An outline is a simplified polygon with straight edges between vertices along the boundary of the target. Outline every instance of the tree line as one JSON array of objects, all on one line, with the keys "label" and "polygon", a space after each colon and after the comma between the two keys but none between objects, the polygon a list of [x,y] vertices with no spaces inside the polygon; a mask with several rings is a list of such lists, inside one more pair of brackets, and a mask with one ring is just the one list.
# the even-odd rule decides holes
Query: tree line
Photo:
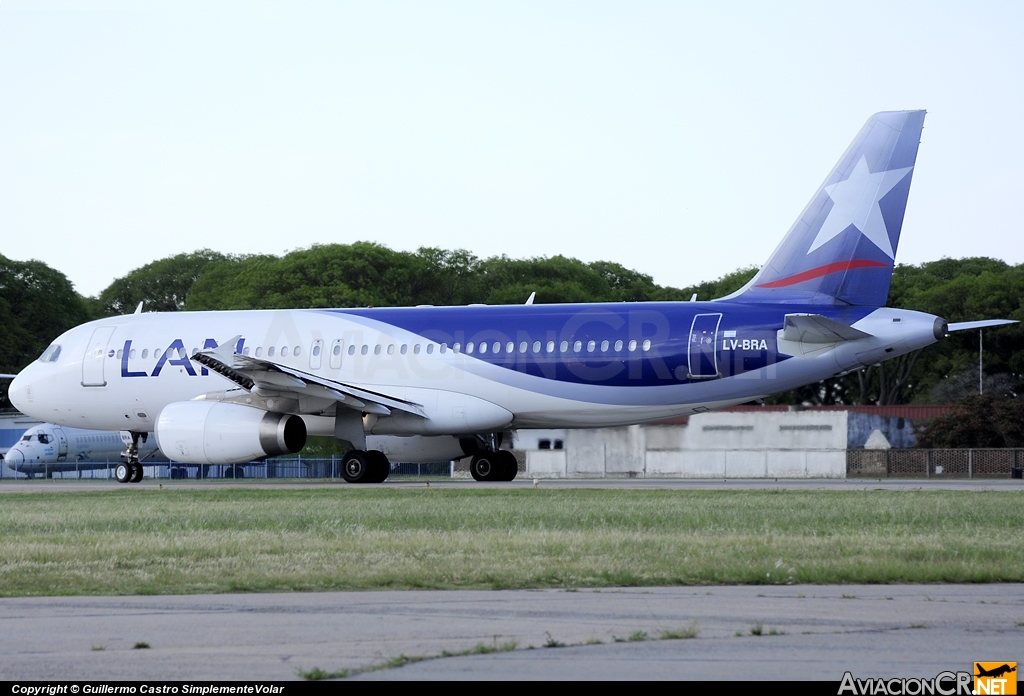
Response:
[{"label": "tree line", "polygon": [[[37,357],[54,337],[83,321],[132,312],[141,300],[147,311],[195,311],[202,310],[488,304],[520,304],[536,291],[536,303],[678,301],[719,298],[743,286],[758,269],[742,268],[720,278],[682,289],[656,285],[651,277],[607,260],[589,263],[561,256],[514,260],[504,255],[481,259],[466,251],[424,247],[414,252],[396,251],[374,243],[320,245],[282,255],[226,255],[206,249],[151,262],[115,280],[96,297],[80,297],[64,275],[39,261],[20,262],[0,257],[0,372],[16,372]],[[949,403],[978,391],[978,331],[967,331],[929,348],[844,376],[768,398],[769,403],[858,404]],[[1024,264],[1015,266],[990,258],[964,258],[896,266],[887,304],[943,316],[949,323],[986,318],[1024,319]],[[1017,324],[984,333],[984,389],[993,398],[1016,399],[1024,385],[1024,328]]]}]

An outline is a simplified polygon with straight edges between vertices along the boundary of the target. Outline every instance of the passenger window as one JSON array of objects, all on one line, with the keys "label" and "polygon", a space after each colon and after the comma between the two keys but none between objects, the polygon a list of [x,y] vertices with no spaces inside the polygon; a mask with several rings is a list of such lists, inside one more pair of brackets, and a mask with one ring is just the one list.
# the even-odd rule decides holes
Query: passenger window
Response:
[{"label": "passenger window", "polygon": [[539,341],[534,341],[532,349],[534,354],[542,352],[541,351],[541,342]]},{"label": "passenger window", "polygon": [[459,343],[454,343],[453,348],[454,353],[459,354],[461,351],[461,344]]},{"label": "passenger window", "polygon": [[483,354],[487,353],[488,349],[488,345],[487,343],[482,341],[479,346],[479,354]]},{"label": "passenger window", "polygon": [[350,355],[354,355],[355,353],[355,348],[356,348],[355,344],[351,344],[348,349],[348,354]]},{"label": "passenger window", "polygon": [[548,341],[546,347],[546,352],[549,353],[553,353],[555,349],[555,342],[553,341]]},{"label": "passenger window", "polygon": [[604,340],[601,344],[601,351],[603,352],[607,352],[609,348],[609,344],[610,345],[608,340]]},{"label": "passenger window", "polygon": [[149,349],[143,349],[141,355],[142,359],[144,359],[148,358]]},{"label": "passenger window", "polygon": [[642,348],[645,353],[646,352],[650,350],[651,346],[651,339],[647,339],[643,341]]},{"label": "passenger window", "polygon": [[573,345],[573,349],[575,353],[579,353],[581,351],[582,347],[582,342],[578,340],[576,341],[575,341]]},{"label": "passenger window", "polygon": [[419,354],[421,350],[421,345],[419,344],[415,344],[413,348],[413,353],[415,354]]},{"label": "passenger window", "polygon": [[510,354],[514,352],[515,348],[515,344],[511,341],[507,343],[506,348],[506,353]]},{"label": "passenger window", "polygon": [[636,350],[637,346],[637,341],[635,340],[630,340],[628,345],[628,349],[630,352],[634,352]]},{"label": "passenger window", "polygon": [[528,349],[528,342],[524,341],[522,341],[519,346],[519,352],[522,353],[526,353]]},{"label": "passenger window", "polygon": [[434,344],[427,344],[426,349],[427,354],[433,354]]},{"label": "passenger window", "polygon": [[361,348],[360,353],[364,356],[368,354],[369,349],[367,344],[364,344]]},{"label": "passenger window", "polygon": [[272,345],[270,348],[269,346],[267,353],[268,357],[273,357],[275,353],[275,349]]},{"label": "passenger window", "polygon": [[287,357],[289,353],[289,350],[287,346],[283,346],[281,349],[280,354],[281,357]]},{"label": "passenger window", "polygon": [[472,342],[468,342],[466,346],[466,353],[469,354],[473,354],[474,350],[474,343]]},{"label": "passenger window", "polygon": [[439,351],[442,355],[446,352],[447,348],[447,344],[443,343],[439,345]]},{"label": "passenger window", "polygon": [[374,354],[376,355],[380,355],[381,351],[381,347],[378,343],[374,348]]},{"label": "passenger window", "polygon": [[333,348],[332,352],[334,356],[339,356],[341,353],[341,348],[340,344],[335,344]]},{"label": "passenger window", "polygon": [[261,357],[262,349],[262,347],[257,347],[255,352],[255,356],[257,357]]},{"label": "passenger window", "polygon": [[122,358],[123,353],[123,349],[118,349],[116,353],[116,357],[119,359]]},{"label": "passenger window", "polygon": [[501,346],[500,342],[495,341],[492,346],[492,352],[496,354],[500,353],[501,347]]},{"label": "passenger window", "polygon": [[560,345],[560,351],[563,353],[568,352],[569,346],[569,345],[568,341],[562,341]]},{"label": "passenger window", "polygon": [[246,346],[243,349],[242,353],[245,357],[250,355],[250,347]]},{"label": "passenger window", "polygon": [[389,344],[387,348],[387,354],[389,355],[393,355],[395,350],[395,348],[394,344]]},{"label": "passenger window", "polygon": [[400,353],[403,355],[407,354],[408,346],[407,344],[403,344],[400,349]]},{"label": "passenger window", "polygon": [[296,346],[293,351],[293,355],[297,357],[300,356],[301,352],[301,348],[300,346]]},{"label": "passenger window", "polygon": [[622,340],[618,340],[615,342],[614,349],[617,353],[618,352],[622,350],[623,344]]},{"label": "passenger window", "polygon": [[588,352],[592,352],[594,351],[596,346],[596,342],[594,340],[590,340],[587,345],[587,350]]},{"label": "passenger window", "polygon": [[320,346],[315,344],[312,350],[312,356],[317,358],[320,354]]}]

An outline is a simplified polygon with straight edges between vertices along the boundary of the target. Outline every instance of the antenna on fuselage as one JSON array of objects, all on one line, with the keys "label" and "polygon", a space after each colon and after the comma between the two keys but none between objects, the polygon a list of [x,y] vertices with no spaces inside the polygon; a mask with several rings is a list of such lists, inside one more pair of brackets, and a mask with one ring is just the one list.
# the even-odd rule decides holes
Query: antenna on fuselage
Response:
[{"label": "antenna on fuselage", "polygon": [[145,301],[140,301],[137,306],[133,314],[141,314],[144,302]]},{"label": "antenna on fuselage", "polygon": [[531,292],[531,294],[528,299],[525,303],[527,305],[533,305],[536,294],[535,290],[534,292]]},{"label": "antenna on fuselage", "polygon": [[693,293],[689,301],[692,302],[696,302],[697,298],[697,293]]}]

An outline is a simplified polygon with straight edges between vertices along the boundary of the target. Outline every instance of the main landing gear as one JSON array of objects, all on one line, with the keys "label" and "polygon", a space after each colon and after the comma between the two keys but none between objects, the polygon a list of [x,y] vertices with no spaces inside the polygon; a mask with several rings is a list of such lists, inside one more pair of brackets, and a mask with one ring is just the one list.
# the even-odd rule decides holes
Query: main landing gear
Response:
[{"label": "main landing gear", "polygon": [[361,450],[351,450],[342,457],[342,476],[348,483],[380,483],[387,479],[390,473],[391,465],[385,454],[378,450],[365,451]]},{"label": "main landing gear", "polygon": [[138,445],[140,437],[145,441],[146,435],[135,432],[131,432],[131,443],[125,453],[128,462],[118,464],[115,470],[115,478],[120,483],[137,483],[142,481],[144,473],[143,468],[138,456]]},{"label": "main landing gear", "polygon": [[478,481],[513,481],[518,472],[518,463],[513,453],[507,450],[481,452],[473,456],[470,465],[470,472],[473,478]]}]

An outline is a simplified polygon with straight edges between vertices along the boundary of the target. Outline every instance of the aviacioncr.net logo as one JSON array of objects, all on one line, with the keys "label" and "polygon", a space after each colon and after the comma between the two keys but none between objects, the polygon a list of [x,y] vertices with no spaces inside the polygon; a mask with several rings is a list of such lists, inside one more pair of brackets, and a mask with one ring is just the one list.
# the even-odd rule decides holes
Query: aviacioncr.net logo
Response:
[{"label": "aviacioncr.net logo", "polygon": [[932,679],[916,678],[895,678],[885,679],[877,678],[857,679],[848,670],[843,676],[838,695],[850,694],[854,696],[876,696],[880,695],[893,696],[971,696],[975,693],[972,687],[973,675],[969,672],[960,672],[942,671]]}]

